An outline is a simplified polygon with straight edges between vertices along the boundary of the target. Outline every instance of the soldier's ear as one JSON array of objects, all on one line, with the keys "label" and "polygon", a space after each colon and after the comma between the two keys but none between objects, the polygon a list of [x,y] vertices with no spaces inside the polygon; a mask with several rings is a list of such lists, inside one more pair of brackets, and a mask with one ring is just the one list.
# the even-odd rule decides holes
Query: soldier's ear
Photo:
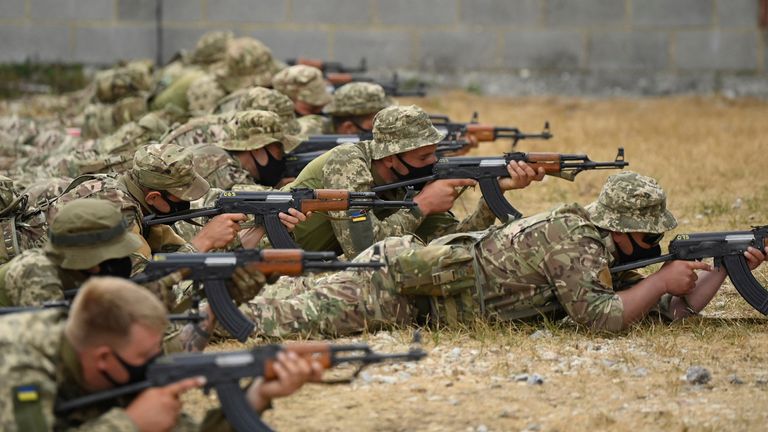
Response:
[{"label": "soldier's ear", "polygon": [[383,158],[381,160],[385,167],[391,169],[394,165],[396,157],[394,155],[390,155]]},{"label": "soldier's ear", "polygon": [[112,352],[111,348],[105,345],[101,345],[96,347],[92,349],[92,353],[95,365],[98,369],[103,370],[108,369],[108,360]]},{"label": "soldier's ear", "polygon": [[156,191],[150,191],[146,193],[145,198],[145,202],[150,205],[155,206],[155,201],[160,198],[162,198],[162,196],[160,192]]},{"label": "soldier's ear", "polygon": [[340,134],[354,134],[358,133],[358,129],[351,120],[347,120],[343,122],[337,127],[337,132]]}]

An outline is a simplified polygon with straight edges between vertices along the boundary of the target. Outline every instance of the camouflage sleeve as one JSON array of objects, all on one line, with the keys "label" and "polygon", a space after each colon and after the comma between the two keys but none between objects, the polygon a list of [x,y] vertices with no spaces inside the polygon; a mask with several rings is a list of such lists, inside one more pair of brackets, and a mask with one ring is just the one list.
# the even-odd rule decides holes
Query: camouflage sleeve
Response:
[{"label": "camouflage sleeve", "polygon": [[[357,211],[347,211],[329,212],[334,233],[344,253],[348,259],[352,259],[363,250],[376,242],[392,236],[402,236],[414,232],[425,218],[418,209],[402,209],[385,218],[379,219],[371,212],[361,214]],[[352,160],[329,160],[323,168],[324,188],[339,189],[360,192],[368,192],[373,181],[368,165],[362,159]]]},{"label": "camouflage sleeve", "polygon": [[451,213],[442,213],[429,215],[416,232],[418,236],[428,242],[442,236],[450,234],[484,230],[494,224],[496,217],[490,209],[484,199],[480,198],[475,210],[461,221],[457,221]]},{"label": "camouflage sleeve", "polygon": [[[21,432],[29,430],[57,430],[134,432],[136,428],[123,409],[115,408],[75,428],[61,428],[62,419],[57,423],[57,419],[54,415],[54,406],[58,392],[55,364],[30,345],[12,344],[0,344],[0,352],[4,353],[0,360],[0,374],[3,378],[0,382],[0,430],[8,432]],[[45,333],[45,328],[38,330]]]},{"label": "camouflage sleeve", "polygon": [[596,238],[588,235],[581,235],[580,230],[573,230],[569,238],[559,242],[543,259],[542,265],[560,303],[571,318],[578,323],[599,330],[617,332],[623,329],[623,303],[612,287],[612,281],[607,258],[608,254],[603,243]]},{"label": "camouflage sleeve", "polygon": [[8,299],[12,305],[21,306],[30,306],[39,305],[44,302],[51,301],[64,300],[63,287],[55,265],[42,254],[32,253],[34,254],[24,254],[8,263],[9,267],[5,276],[5,285]]}]

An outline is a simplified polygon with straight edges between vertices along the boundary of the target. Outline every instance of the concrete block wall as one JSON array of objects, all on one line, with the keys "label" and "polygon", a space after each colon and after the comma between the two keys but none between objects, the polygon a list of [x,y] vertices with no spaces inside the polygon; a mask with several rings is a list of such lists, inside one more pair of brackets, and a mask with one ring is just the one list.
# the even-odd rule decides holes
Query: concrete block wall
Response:
[{"label": "concrete block wall", "polygon": [[[0,62],[41,61],[66,61],[105,65],[121,59],[138,57],[157,58],[168,59],[179,49],[191,49],[200,35],[209,30],[227,29],[263,40],[279,58],[306,56],[356,63],[364,56],[373,70],[401,70],[467,80],[467,76],[495,76],[507,79],[538,77],[546,81],[565,76],[579,78],[581,86],[596,77],[620,87],[637,85],[641,81],[655,88],[676,87],[669,82],[687,83],[696,80],[707,88],[716,86],[733,76],[764,77],[768,68],[768,37],[758,26],[759,0],[1,0],[0,13]],[[158,4],[162,15],[162,36],[159,44],[156,23]]]}]

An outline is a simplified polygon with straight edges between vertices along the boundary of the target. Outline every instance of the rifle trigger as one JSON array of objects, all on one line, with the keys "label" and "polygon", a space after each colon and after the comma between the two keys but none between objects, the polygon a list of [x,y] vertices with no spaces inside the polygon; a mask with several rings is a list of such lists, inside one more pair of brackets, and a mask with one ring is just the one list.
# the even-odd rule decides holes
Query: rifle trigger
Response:
[{"label": "rifle trigger", "polygon": [[406,193],[404,199],[404,201],[413,201],[413,199],[417,193],[413,186],[408,186],[404,189],[406,189]]}]

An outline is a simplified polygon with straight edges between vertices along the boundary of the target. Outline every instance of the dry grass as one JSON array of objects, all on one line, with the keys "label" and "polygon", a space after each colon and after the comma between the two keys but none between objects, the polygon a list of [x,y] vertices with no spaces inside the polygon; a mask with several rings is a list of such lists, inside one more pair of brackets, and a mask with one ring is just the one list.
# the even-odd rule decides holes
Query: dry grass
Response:
[{"label": "dry grass", "polygon": [[[519,324],[510,326],[478,324],[469,328],[425,332],[424,340],[430,357],[418,365],[377,368],[370,373],[399,377],[404,371],[408,376],[395,384],[359,382],[349,386],[309,386],[296,395],[279,401],[265,419],[281,430],[389,430],[454,431],[491,430],[591,431],[608,429],[622,431],[679,431],[764,430],[768,420],[768,373],[763,366],[768,358],[766,320],[745,303],[729,284],[700,317],[670,326],[656,322],[642,323],[626,334],[615,336],[593,334],[566,323]],[[765,177],[768,106],[765,102],[704,97],[598,100],[554,98],[508,99],[453,93],[412,101],[432,112],[448,113],[455,121],[466,121],[476,109],[484,122],[538,131],[546,119],[551,122],[555,138],[548,142],[522,142],[520,150],[586,153],[594,160],[612,160],[618,146],[624,147],[632,169],[657,178],[668,192],[669,206],[681,222],[677,232],[747,229],[751,225],[767,223],[768,190]],[[525,215],[545,210],[565,200],[586,204],[595,198],[610,171],[582,173],[573,184],[554,178],[507,196]],[[361,338],[385,350],[404,350],[411,331],[406,329],[383,335],[365,335]],[[705,386],[692,386],[679,379],[692,364],[709,368],[713,379]],[[533,386],[515,381],[516,375],[536,372],[544,377],[544,384]],[[508,149],[508,143],[483,144],[476,154],[495,154]],[[480,195],[476,190],[467,193],[457,211],[466,211]],[[533,340],[529,335],[542,328],[552,335]],[[765,283],[767,271],[762,269],[758,276]],[[745,383],[734,384],[732,374]]]}]

